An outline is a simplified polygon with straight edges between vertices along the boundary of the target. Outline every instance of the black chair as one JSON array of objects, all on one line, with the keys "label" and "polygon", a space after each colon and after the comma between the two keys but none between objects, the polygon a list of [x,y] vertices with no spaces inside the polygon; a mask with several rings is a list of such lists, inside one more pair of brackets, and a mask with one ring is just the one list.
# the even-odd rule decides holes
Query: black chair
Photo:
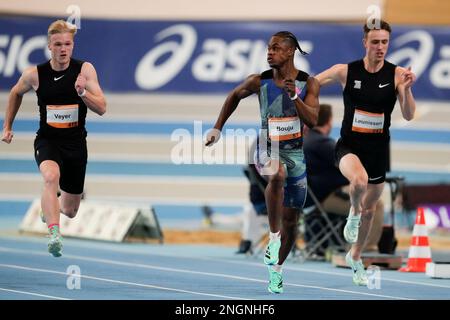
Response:
[{"label": "black chair", "polygon": [[303,213],[300,219],[300,236],[302,236],[305,243],[304,247],[299,250],[299,255],[303,260],[312,259],[325,259],[327,250],[338,251],[343,251],[347,250],[348,246],[342,235],[342,231],[346,221],[344,217],[330,213],[325,211],[322,205],[315,195],[311,188],[308,188],[308,195],[312,201],[312,205],[303,208]]}]

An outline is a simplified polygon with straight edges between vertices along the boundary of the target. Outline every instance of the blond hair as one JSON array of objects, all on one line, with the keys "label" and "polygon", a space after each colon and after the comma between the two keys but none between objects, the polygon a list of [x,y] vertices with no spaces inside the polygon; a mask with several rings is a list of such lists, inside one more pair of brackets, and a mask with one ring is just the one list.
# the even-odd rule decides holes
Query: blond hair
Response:
[{"label": "blond hair", "polygon": [[74,37],[77,31],[77,30],[76,26],[67,22],[63,20],[57,20],[51,24],[48,29],[48,41],[50,41],[50,39],[51,35],[55,34],[66,33],[71,33],[73,38]]}]

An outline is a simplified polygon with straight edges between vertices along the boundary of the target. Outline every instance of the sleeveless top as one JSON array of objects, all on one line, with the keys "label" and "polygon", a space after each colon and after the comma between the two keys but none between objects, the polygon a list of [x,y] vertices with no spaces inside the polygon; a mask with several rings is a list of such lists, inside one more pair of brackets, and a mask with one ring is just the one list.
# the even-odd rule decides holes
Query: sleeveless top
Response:
[{"label": "sleeveless top", "polygon": [[[261,120],[261,127],[263,131],[266,130],[266,138],[269,144],[274,140],[278,141],[280,150],[284,150],[301,149],[303,144],[303,123],[299,117],[294,102],[290,98],[288,94],[284,89],[277,86],[273,80],[273,69],[262,72],[261,77],[261,81],[259,97]],[[303,71],[299,71],[295,81],[296,91],[299,98],[304,100],[307,90],[306,84],[309,75]]]},{"label": "sleeveless top", "polygon": [[79,96],[75,88],[75,82],[81,70],[82,65],[84,61],[71,59],[67,69],[60,71],[56,71],[51,68],[50,61],[37,66],[39,81],[39,86],[36,92],[39,107],[40,117],[39,129],[37,133],[40,136],[52,139],[69,139],[78,140],[86,137],[85,121],[87,112],[87,106]]},{"label": "sleeveless top", "polygon": [[395,85],[395,65],[385,60],[383,66],[378,72],[370,73],[365,69],[363,60],[358,60],[348,64],[348,70],[347,81],[343,93],[344,105],[345,107],[341,130],[341,137],[350,144],[355,143],[367,143],[371,144],[386,143],[390,140],[389,128],[391,123],[391,115],[397,99]]}]

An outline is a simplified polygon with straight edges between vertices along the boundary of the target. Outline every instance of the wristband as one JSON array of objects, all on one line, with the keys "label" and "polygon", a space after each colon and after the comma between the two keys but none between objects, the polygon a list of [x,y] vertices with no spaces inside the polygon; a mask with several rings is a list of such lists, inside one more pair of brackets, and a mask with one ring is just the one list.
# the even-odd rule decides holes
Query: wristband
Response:
[{"label": "wristband", "polygon": [[77,94],[80,96],[78,97],[84,97],[86,94],[86,90],[85,88],[81,94]]},{"label": "wristband", "polygon": [[290,97],[290,100],[294,101],[295,100],[299,97],[298,96],[296,92],[295,95],[292,97]]}]

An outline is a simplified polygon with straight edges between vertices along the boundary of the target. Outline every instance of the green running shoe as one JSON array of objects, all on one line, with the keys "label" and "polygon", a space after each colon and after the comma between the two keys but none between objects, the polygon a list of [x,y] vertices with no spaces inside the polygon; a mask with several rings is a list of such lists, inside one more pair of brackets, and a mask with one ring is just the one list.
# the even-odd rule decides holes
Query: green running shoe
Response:
[{"label": "green running shoe", "polygon": [[278,272],[271,267],[270,266],[268,267],[269,271],[269,282],[268,291],[272,293],[277,294],[283,293],[283,281],[281,272]]},{"label": "green running shoe", "polygon": [[343,234],[345,239],[348,243],[353,244],[357,242],[360,224],[361,220],[361,216],[359,215],[356,216],[349,214],[348,218],[347,216],[347,221],[343,231]]},{"label": "green running shoe", "polygon": [[351,256],[351,251],[349,251],[346,256],[345,259],[347,264],[352,268],[353,272],[353,280],[354,284],[361,286],[367,286],[368,284],[368,280],[364,266],[361,259],[357,261],[353,260]]},{"label": "green running shoe", "polygon": [[265,251],[264,262],[267,265],[274,265],[278,263],[279,259],[279,251],[281,244],[280,238],[276,240],[272,241],[271,240],[267,246]]},{"label": "green running shoe", "polygon": [[59,228],[58,226],[53,226],[49,231],[50,235],[50,239],[48,243],[48,250],[54,257],[58,257],[62,256],[62,246],[63,248],[62,240],[62,236],[60,235]]}]

